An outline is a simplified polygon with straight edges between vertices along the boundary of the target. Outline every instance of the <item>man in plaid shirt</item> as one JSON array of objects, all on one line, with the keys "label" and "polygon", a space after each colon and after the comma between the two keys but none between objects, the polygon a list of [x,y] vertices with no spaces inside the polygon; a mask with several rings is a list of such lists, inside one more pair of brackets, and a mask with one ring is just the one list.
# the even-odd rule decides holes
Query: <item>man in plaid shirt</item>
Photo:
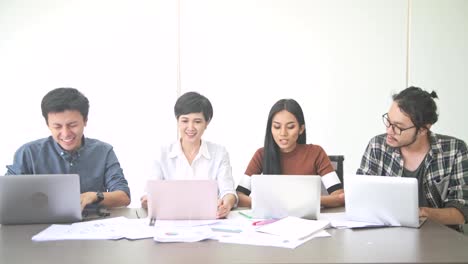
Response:
[{"label": "man in plaid shirt", "polygon": [[362,158],[361,164],[356,174],[407,177],[418,178],[420,215],[462,231],[462,224],[467,223],[468,217],[468,153],[466,144],[462,140],[452,137],[436,134],[430,131],[431,126],[438,121],[437,107],[434,100],[437,96],[436,92],[429,93],[417,87],[410,87],[393,96],[393,102],[388,112],[382,116],[386,128],[386,133],[372,138]]}]

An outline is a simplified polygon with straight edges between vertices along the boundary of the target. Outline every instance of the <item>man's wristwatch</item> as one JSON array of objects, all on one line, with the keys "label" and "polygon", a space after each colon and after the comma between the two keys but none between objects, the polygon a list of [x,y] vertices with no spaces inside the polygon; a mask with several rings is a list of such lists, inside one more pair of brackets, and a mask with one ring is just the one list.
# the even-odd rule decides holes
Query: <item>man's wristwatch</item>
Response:
[{"label": "man's wristwatch", "polygon": [[96,193],[97,199],[95,203],[96,204],[97,204],[104,200],[104,196],[103,192],[99,191]]}]

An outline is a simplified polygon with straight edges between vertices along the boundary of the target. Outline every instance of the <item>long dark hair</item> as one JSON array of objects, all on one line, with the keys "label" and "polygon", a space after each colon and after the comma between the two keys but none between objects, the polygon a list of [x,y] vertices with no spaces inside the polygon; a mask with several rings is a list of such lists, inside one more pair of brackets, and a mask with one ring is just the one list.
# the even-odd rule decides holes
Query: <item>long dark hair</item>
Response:
[{"label": "long dark hair", "polygon": [[272,120],[276,113],[285,110],[289,112],[294,115],[298,122],[300,127],[304,125],[304,130],[302,134],[300,134],[297,140],[298,144],[306,144],[306,135],[304,115],[302,109],[298,103],[298,102],[293,99],[281,99],[274,104],[271,109],[269,113],[265,137],[264,146],[263,169],[263,174],[282,174],[281,170],[280,155],[279,147],[276,143],[273,137],[271,130],[272,124]]}]

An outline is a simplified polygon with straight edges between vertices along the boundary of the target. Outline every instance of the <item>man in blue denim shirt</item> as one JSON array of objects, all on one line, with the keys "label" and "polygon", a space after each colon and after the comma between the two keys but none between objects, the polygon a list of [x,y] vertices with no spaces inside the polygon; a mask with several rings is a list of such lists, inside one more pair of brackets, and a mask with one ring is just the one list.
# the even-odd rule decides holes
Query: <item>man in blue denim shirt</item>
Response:
[{"label": "man in blue denim shirt", "polygon": [[383,115],[383,121],[387,129],[386,134],[378,135],[371,140],[362,158],[361,165],[356,174],[410,177],[418,178],[419,188],[419,197],[420,215],[462,231],[462,225],[468,221],[468,153],[466,144],[461,140],[453,137],[432,133],[430,127],[438,121],[437,107],[433,98],[438,98],[435,92],[429,93],[417,87],[410,87],[393,96],[393,102],[388,112]]},{"label": "man in blue denim shirt", "polygon": [[72,88],[57,88],[46,94],[41,102],[42,114],[52,135],[46,138],[27,143],[17,150],[14,157],[13,165],[7,166],[7,174],[80,174],[81,201],[82,210],[86,205],[97,204],[107,207],[127,206],[130,202],[130,191],[122,170],[111,145],[95,139],[85,138],[83,134],[87,121],[89,106],[89,101],[81,92]]}]

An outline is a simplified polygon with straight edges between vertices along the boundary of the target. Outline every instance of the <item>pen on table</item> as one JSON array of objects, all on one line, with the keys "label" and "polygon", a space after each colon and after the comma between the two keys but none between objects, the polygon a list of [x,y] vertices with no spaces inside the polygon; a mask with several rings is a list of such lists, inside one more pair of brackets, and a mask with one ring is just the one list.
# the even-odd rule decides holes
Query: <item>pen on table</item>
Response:
[{"label": "pen on table", "polygon": [[253,222],[252,225],[257,226],[259,226],[269,224],[277,221],[280,219],[265,219],[267,220],[257,221]]},{"label": "pen on table", "polygon": [[138,219],[140,219],[140,217],[138,213],[138,209],[136,209],[135,212]]},{"label": "pen on table", "polygon": [[253,217],[247,214],[242,212],[238,212],[239,214],[249,219],[253,219],[251,218]]}]

